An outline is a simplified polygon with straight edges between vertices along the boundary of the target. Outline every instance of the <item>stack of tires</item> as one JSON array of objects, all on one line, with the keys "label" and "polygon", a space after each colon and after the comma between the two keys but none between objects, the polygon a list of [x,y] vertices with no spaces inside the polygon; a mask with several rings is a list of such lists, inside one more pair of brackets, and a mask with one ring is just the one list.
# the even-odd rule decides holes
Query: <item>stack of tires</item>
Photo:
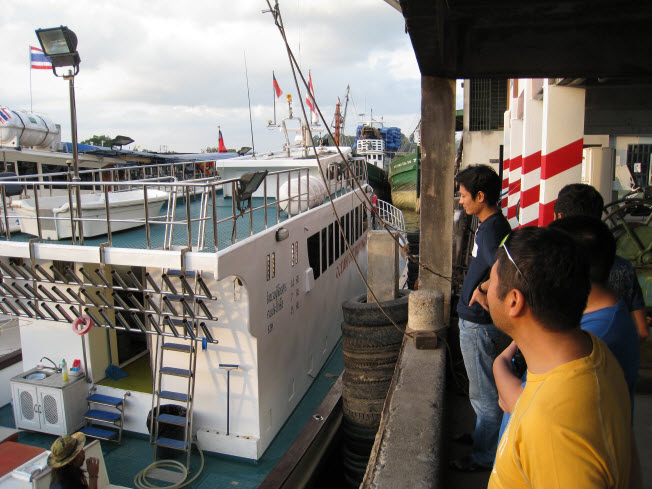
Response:
[{"label": "stack of tires", "polygon": [[400,290],[398,299],[381,302],[382,308],[400,328],[396,328],[375,303],[367,303],[366,293],[343,303],[342,344],[344,359],[343,390],[342,398],[343,406],[343,445],[342,449],[344,473],[348,486],[357,488],[362,481],[380,422],[383,407],[392,378],[399,353],[408,316],[408,290]]},{"label": "stack of tires", "polygon": [[420,230],[410,231],[407,234],[409,253],[417,262],[414,262],[408,258],[407,265],[408,269],[407,280],[407,289],[413,290],[418,279],[419,271],[419,267],[418,263],[419,257]]}]

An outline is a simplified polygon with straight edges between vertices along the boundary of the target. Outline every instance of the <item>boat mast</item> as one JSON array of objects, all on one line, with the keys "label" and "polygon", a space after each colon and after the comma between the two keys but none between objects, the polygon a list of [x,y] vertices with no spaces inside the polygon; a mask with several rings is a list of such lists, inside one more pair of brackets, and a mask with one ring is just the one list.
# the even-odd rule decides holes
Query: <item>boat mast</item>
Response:
[{"label": "boat mast", "polygon": [[334,142],[336,146],[340,146],[340,136],[343,135],[347,110],[348,106],[350,86],[348,84],[347,87],[345,97],[345,104],[344,115],[342,115],[341,110],[341,103],[338,97],[338,102],[336,106],[335,114],[334,127],[335,130],[334,135]]},{"label": "boat mast", "polygon": [[341,103],[338,97],[338,101],[336,105],[334,119],[334,144],[339,147],[340,144],[340,136],[341,118],[340,107]]}]

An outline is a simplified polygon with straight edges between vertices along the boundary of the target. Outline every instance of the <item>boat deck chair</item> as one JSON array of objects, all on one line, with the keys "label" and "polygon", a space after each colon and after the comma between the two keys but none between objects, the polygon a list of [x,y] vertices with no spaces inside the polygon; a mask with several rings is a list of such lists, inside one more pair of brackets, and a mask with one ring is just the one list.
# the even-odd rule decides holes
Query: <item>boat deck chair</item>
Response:
[{"label": "boat deck chair", "polygon": [[[114,485],[110,483],[99,440],[94,440],[84,447],[86,458],[94,457],[98,459],[99,463],[98,485],[98,489],[129,489],[123,486]],[[51,469],[48,468],[34,478],[32,482],[32,489],[48,489],[51,481]],[[86,470],[86,465],[84,464],[83,469]]]}]

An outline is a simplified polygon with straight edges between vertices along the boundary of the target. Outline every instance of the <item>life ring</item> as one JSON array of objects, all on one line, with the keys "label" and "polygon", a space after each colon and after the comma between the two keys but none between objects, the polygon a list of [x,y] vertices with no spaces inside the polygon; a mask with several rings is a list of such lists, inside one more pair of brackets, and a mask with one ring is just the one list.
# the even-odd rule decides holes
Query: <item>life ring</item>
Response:
[{"label": "life ring", "polygon": [[89,332],[92,326],[93,326],[93,322],[91,318],[87,315],[82,315],[75,319],[72,324],[72,328],[74,332],[78,335],[83,335]]}]

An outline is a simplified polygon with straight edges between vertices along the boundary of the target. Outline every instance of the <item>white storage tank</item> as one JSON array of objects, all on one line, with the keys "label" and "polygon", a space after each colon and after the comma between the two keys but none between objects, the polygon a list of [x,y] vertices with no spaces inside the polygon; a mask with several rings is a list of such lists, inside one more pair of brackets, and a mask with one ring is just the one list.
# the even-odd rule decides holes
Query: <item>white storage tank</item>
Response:
[{"label": "white storage tank", "polygon": [[[304,176],[299,177],[294,177],[282,184],[279,190],[279,200],[281,209],[287,213],[289,207],[292,215],[305,211],[323,203],[328,194],[326,186],[321,179],[315,176]],[[299,189],[302,193],[299,197]]]},{"label": "white storage tank", "polygon": [[58,138],[60,131],[59,126],[55,125],[49,117],[24,111],[15,111],[0,105],[0,144],[15,147],[21,146],[28,147],[50,147]]}]

